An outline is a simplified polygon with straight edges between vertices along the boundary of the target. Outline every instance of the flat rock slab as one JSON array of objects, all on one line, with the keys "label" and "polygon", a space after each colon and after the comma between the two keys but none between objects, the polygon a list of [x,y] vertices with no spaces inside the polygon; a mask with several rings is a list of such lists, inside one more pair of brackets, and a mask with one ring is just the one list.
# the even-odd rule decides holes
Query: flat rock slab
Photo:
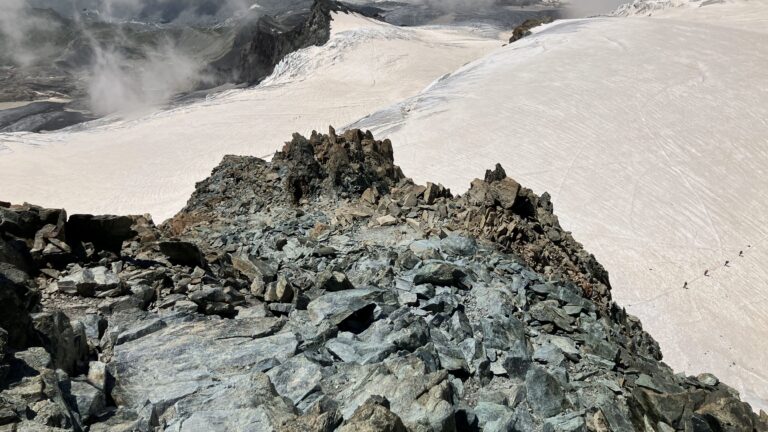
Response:
[{"label": "flat rock slab", "polygon": [[[154,405],[159,414],[182,401],[189,406],[204,394],[217,394],[221,391],[220,397],[227,397],[226,387],[239,379],[246,379],[256,372],[263,372],[283,362],[295,354],[298,343],[296,336],[292,333],[272,334],[281,327],[282,320],[275,318],[252,318],[240,320],[203,319],[186,322],[173,322],[150,334],[115,346],[113,360],[110,366],[111,373],[116,377],[117,384],[112,394],[117,404],[138,410],[148,401]],[[169,410],[172,417],[179,410]]]}]

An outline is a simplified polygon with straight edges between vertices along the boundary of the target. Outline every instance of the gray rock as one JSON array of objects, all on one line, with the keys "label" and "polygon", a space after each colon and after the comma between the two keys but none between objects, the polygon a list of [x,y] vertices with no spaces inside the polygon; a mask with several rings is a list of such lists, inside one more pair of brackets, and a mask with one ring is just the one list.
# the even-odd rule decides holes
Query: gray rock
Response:
[{"label": "gray rock", "polygon": [[105,396],[102,390],[98,389],[89,383],[80,381],[72,381],[69,392],[74,402],[73,406],[79,414],[82,421],[87,423],[93,418],[103,412],[106,406]]},{"label": "gray rock", "polygon": [[568,413],[546,419],[543,426],[543,432],[586,432],[587,430],[586,423],[582,413]]},{"label": "gray rock", "polygon": [[716,386],[719,382],[718,378],[711,374],[707,373],[702,373],[704,374],[701,374],[696,377],[699,382],[705,385],[710,386]]},{"label": "gray rock", "polygon": [[535,413],[543,417],[549,417],[557,414],[561,412],[565,406],[564,391],[562,386],[558,380],[544,368],[539,366],[532,366],[527,373],[525,379],[529,404]]},{"label": "gray rock", "polygon": [[310,302],[307,308],[309,317],[313,324],[317,325],[324,321],[328,321],[333,325],[338,325],[355,313],[371,307],[375,305],[375,300],[382,294],[379,290],[371,288],[360,288],[356,289],[328,293]]},{"label": "gray rock", "polygon": [[189,266],[192,267],[196,266],[205,267],[206,263],[203,254],[197,245],[193,243],[184,241],[163,241],[159,243],[160,251],[166,256],[171,263]]},{"label": "gray rock", "polygon": [[277,281],[269,284],[264,295],[264,301],[268,302],[289,303],[291,302],[294,296],[294,290],[288,280],[284,275],[280,275]]},{"label": "gray rock", "polygon": [[513,317],[498,316],[493,318],[485,318],[480,321],[480,327],[483,337],[483,343],[486,349],[495,349],[504,351],[511,350],[523,352],[528,350],[524,327],[523,323]]},{"label": "gray rock", "polygon": [[0,327],[0,387],[4,386],[5,380],[9,370],[9,365],[5,364],[6,350],[8,339],[8,334],[5,330]]},{"label": "gray rock", "polygon": [[82,269],[73,273],[58,280],[57,283],[59,290],[65,293],[75,295],[75,294],[87,297],[114,297],[123,294],[122,283],[118,276],[104,266]]},{"label": "gray rock", "polygon": [[276,280],[277,272],[274,267],[262,259],[233,254],[230,255],[230,256],[234,268],[239,271],[251,281],[260,281],[264,283],[268,283]]},{"label": "gray rock", "polygon": [[60,311],[36,313],[32,315],[33,324],[36,331],[40,334],[46,349],[51,353],[54,366],[65,371],[70,374],[74,374],[78,368],[84,366],[88,353],[88,345],[84,327],[80,324],[73,326],[68,317]]},{"label": "gray rock", "polygon": [[344,425],[337,430],[340,432],[406,432],[407,428],[399,417],[390,411],[390,405],[388,399],[378,396],[373,396],[356,409],[354,413]]},{"label": "gray rock", "polygon": [[[253,373],[271,368],[274,361],[282,362],[293,356],[298,346],[298,341],[293,333],[273,334],[282,322],[276,318],[235,320],[199,319],[169,323],[166,327],[147,336],[115,346],[113,359],[108,368],[116,383],[111,395],[119,405],[138,410],[149,400],[160,416],[173,405],[177,411],[168,413],[171,421],[177,421],[192,429],[194,424],[211,421],[209,417],[222,418],[233,413],[225,409],[218,413],[212,406],[205,408],[206,404],[215,404],[219,406],[236,406],[242,403],[250,404],[251,399],[230,389],[234,388],[249,391],[245,386]],[[184,418],[191,418],[198,409],[202,411],[188,424]],[[189,411],[183,411],[182,407],[198,407]]]},{"label": "gray rock", "polygon": [[137,300],[140,309],[145,310],[155,298],[156,291],[151,287],[146,285],[139,284],[130,287],[130,291],[132,296]]},{"label": "gray rock", "polygon": [[90,361],[87,376],[87,381],[92,385],[98,389],[103,391],[106,389],[107,381],[107,373],[106,364],[99,361]]},{"label": "gray rock", "polygon": [[434,240],[416,240],[409,245],[409,250],[414,253],[414,255],[420,259],[425,260],[429,260],[433,259],[442,260],[443,258],[439,251],[440,243]]},{"label": "gray rock", "polygon": [[574,319],[557,307],[556,303],[550,303],[553,301],[544,301],[534,305],[529,311],[532,318],[542,323],[553,323],[559,328],[566,331],[571,331]]},{"label": "gray rock", "polygon": [[131,217],[125,216],[114,216],[108,215],[100,216],[96,216],[84,214],[74,214],[69,217],[66,224],[67,237],[71,240],[93,243],[97,248],[111,251],[116,253],[120,252],[123,242],[136,236],[137,232],[133,230],[134,221]]},{"label": "gray rock", "polygon": [[392,226],[397,224],[399,220],[395,217],[391,215],[383,215],[385,216],[377,217],[376,222],[381,226]]},{"label": "gray rock", "polygon": [[332,292],[353,289],[354,287],[345,274],[341,272],[329,271],[325,271],[318,274],[315,286],[320,289]]},{"label": "gray rock", "polygon": [[[351,418],[356,409],[363,404],[371,396],[382,396],[391,402],[391,411],[400,417],[407,428],[436,432],[446,430],[454,430],[455,424],[454,411],[451,402],[453,396],[450,384],[447,379],[448,375],[445,371],[430,373],[431,368],[426,361],[415,354],[402,358],[395,358],[388,360],[382,366],[351,366],[353,369],[337,379],[352,380],[346,388],[340,388],[335,395],[336,399],[342,402],[341,411],[345,418]],[[324,382],[323,388],[334,385],[334,381]],[[421,355],[429,358],[426,352]]]},{"label": "gray rock", "polygon": [[195,395],[184,397],[173,404],[174,414],[165,430],[184,432],[195,432],[200,431],[223,432],[235,430],[248,431],[277,431],[284,424],[294,419],[297,413],[295,408],[288,399],[279,396],[270,381],[268,376],[260,372],[243,370],[239,375],[221,376],[216,385],[202,386]]},{"label": "gray rock", "polygon": [[440,240],[440,249],[445,253],[449,255],[467,257],[474,256],[477,250],[476,240],[474,238],[458,235],[450,235],[447,237]]},{"label": "gray rock", "polygon": [[384,360],[391,354],[397,351],[396,345],[389,340],[362,340],[353,334],[345,332],[341,332],[338,337],[327,342],[325,346],[328,351],[335,357],[344,362],[362,364],[370,364],[380,362]]},{"label": "gray rock", "polygon": [[477,416],[481,430],[492,432],[504,432],[513,430],[515,423],[514,410],[506,406],[487,402],[479,402],[474,411]]},{"label": "gray rock", "polygon": [[107,327],[107,321],[101,315],[94,313],[88,313],[80,321],[83,325],[88,344],[92,348],[98,347],[100,339]]},{"label": "gray rock", "polygon": [[439,329],[431,329],[431,336],[440,361],[441,368],[451,371],[464,371],[469,372],[469,366],[460,348],[443,332]]},{"label": "gray rock", "polygon": [[465,288],[463,280],[466,275],[460,268],[452,264],[444,262],[429,262],[420,267],[414,276],[414,284],[418,285],[427,284],[431,284],[439,286],[453,286],[459,288]]},{"label": "gray rock", "polygon": [[161,319],[149,319],[149,320],[141,322],[137,325],[131,327],[127,330],[118,334],[116,341],[116,345],[125,343],[136,340],[143,337],[158,331],[166,327],[166,323]]},{"label": "gray rock", "polygon": [[319,385],[322,378],[322,367],[316,363],[308,359],[302,355],[298,355],[288,360],[279,366],[272,369],[267,373],[271,380],[278,394],[292,400],[294,404],[298,404],[311,393],[319,389]]},{"label": "gray rock", "polygon": [[451,314],[456,310],[459,305],[459,300],[455,295],[445,292],[432,297],[428,300],[421,303],[420,308],[433,313],[440,313]]},{"label": "gray rock", "polygon": [[199,305],[191,301],[182,300],[175,302],[173,306],[173,310],[185,314],[189,314],[197,312],[199,309]]},{"label": "gray rock", "polygon": [[562,350],[556,346],[551,344],[546,344],[535,350],[533,356],[533,360],[540,362],[556,365],[560,365],[565,359],[565,357]]},{"label": "gray rock", "polygon": [[0,327],[0,362],[5,358],[6,352],[6,348],[8,344],[8,335],[7,331]]}]

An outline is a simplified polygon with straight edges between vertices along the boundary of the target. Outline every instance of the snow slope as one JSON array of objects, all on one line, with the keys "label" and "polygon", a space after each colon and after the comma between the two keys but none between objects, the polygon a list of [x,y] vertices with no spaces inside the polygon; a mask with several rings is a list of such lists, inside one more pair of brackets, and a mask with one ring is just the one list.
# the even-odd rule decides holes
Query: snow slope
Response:
[{"label": "snow slope", "polygon": [[768,409],[768,71],[768,3],[752,0],[657,11],[652,18],[602,18],[557,22],[532,36],[466,66],[419,95],[353,124],[393,139],[397,163],[417,181],[438,180],[458,193],[467,190],[470,180],[500,161],[511,176],[538,192],[550,191],[560,220],[610,271],[616,301],[641,318],[647,330],[660,342],[667,362],[676,369],[690,373],[712,372],[741,391],[752,405]]},{"label": "snow slope", "polygon": [[270,155],[295,131],[307,133],[314,129],[326,131],[329,124],[341,125],[415,94],[439,77],[501,46],[501,40],[479,36],[476,29],[444,28],[439,27],[403,29],[355,15],[339,14],[334,17],[331,40],[322,47],[314,47],[291,54],[265,83],[252,89],[231,91],[205,101],[167,111],[140,115],[134,119],[43,135],[27,134],[0,134],[0,201],[30,202],[48,207],[64,207],[70,212],[131,214],[150,211],[157,222],[170,217],[183,207],[197,182],[207,177],[225,154]]}]

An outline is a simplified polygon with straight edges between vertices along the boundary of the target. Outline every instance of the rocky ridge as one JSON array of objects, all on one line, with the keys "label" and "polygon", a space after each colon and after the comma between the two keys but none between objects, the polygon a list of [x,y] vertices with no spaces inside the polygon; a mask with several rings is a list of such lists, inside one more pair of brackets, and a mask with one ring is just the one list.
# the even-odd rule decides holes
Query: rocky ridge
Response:
[{"label": "rocky ridge", "polygon": [[755,414],[736,392],[708,373],[693,377],[675,373],[663,363],[658,345],[639,323],[611,301],[608,273],[559,224],[548,194],[538,195],[514,182],[499,165],[473,182],[468,193],[457,197],[439,184],[416,185],[395,165],[391,143],[356,129],[338,135],[332,128],[328,134],[297,135],[269,162],[253,157],[228,156],[198,188],[180,214],[156,227],[148,216],[67,215],[63,210],[0,203],[0,430],[181,431],[251,430],[259,431],[768,431],[768,416]]}]

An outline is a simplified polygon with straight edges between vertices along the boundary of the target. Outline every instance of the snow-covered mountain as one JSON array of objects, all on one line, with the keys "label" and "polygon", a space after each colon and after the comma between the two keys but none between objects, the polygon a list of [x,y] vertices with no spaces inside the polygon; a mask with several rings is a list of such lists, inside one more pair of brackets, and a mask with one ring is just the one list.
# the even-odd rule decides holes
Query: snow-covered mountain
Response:
[{"label": "snow-covered mountain", "polygon": [[0,200],[67,208],[71,212],[110,213],[152,213],[158,222],[181,209],[197,181],[205,178],[226,153],[269,156],[290,133],[350,123],[393,139],[397,163],[417,181],[438,180],[462,194],[476,174],[500,161],[511,176],[539,192],[550,191],[561,221],[610,270],[616,300],[642,319],[647,329],[658,339],[670,365],[691,374],[710,370],[741,391],[754,406],[768,408],[768,311],[768,245],[768,199],[765,168],[768,164],[768,49],[768,5],[761,1],[738,0],[725,3],[698,2],[692,7],[653,8],[653,13],[631,13],[635,17],[562,20],[535,30],[535,35],[505,47],[484,27],[397,27],[353,15],[335,15],[330,42],[291,54],[260,87],[232,91],[169,111],[144,113],[132,119],[91,125],[49,134],[0,134]]},{"label": "snow-covered mountain", "polygon": [[620,6],[612,15],[617,16],[650,16],[657,12],[667,11],[668,9],[684,7],[698,7],[713,3],[723,2],[723,0],[708,1],[706,0],[635,0]]},{"label": "snow-covered mountain", "polygon": [[660,342],[666,359],[675,369],[691,372],[710,370],[736,386],[755,406],[768,407],[768,311],[765,307],[768,297],[768,200],[765,168],[768,164],[768,73],[767,28],[768,6],[765,2],[745,1],[658,10],[652,18],[603,18],[555,22],[532,36],[466,66],[439,81],[419,95],[351,124],[393,139],[399,164],[408,172],[419,172],[415,180],[438,179],[455,191],[463,192],[479,168],[500,161],[516,179],[540,192],[549,191],[563,222],[610,271],[616,299],[640,318]]},{"label": "snow-covered mountain", "polygon": [[[289,56],[265,84],[247,89],[229,91],[199,102],[168,111],[138,113],[134,119],[120,120],[107,119],[105,125],[94,124],[73,130],[47,134],[0,134],[0,194],[3,200],[39,202],[77,212],[142,213],[149,210],[158,222],[172,216],[183,206],[198,181],[206,177],[226,154],[270,155],[291,132],[327,129],[328,124],[345,124],[418,93],[432,81],[501,46],[501,39],[487,38],[482,30],[452,27],[402,28],[359,16],[341,13],[334,17],[330,41],[322,47],[312,47]],[[84,184],[88,190],[74,195],[68,191],[83,189]],[[34,182],[18,181],[23,178],[36,178]]]}]

